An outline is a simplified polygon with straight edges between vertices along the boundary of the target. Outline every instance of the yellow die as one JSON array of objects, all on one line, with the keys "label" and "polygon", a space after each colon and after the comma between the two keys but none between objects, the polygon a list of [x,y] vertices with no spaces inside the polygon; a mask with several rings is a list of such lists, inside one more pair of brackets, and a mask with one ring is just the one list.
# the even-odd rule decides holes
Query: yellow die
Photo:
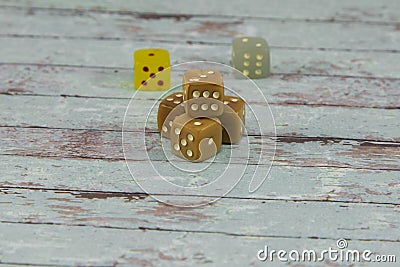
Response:
[{"label": "yellow die", "polygon": [[164,49],[152,48],[150,49],[141,49],[134,52],[134,85],[136,89],[149,91],[168,90],[170,86],[170,59],[168,51]]}]

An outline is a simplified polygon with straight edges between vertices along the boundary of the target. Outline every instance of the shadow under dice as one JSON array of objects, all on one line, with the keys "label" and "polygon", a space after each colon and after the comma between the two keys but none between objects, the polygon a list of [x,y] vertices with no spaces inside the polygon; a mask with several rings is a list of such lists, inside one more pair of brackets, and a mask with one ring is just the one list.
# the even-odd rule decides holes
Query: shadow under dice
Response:
[{"label": "shadow under dice", "polygon": [[141,49],[135,51],[134,56],[134,87],[139,90],[150,91],[165,90],[169,89],[170,85],[170,61],[169,52],[164,49]]},{"label": "shadow under dice", "polygon": [[161,135],[167,138],[170,138],[170,131],[172,124],[172,122],[175,117],[184,113],[183,100],[183,92],[174,93],[164,98],[159,104],[157,120],[158,124],[158,129]]},{"label": "shadow under dice", "polygon": [[241,98],[233,96],[224,96],[224,113],[220,116],[218,118],[221,122],[223,128],[222,137],[222,143],[227,144],[231,144],[238,143],[241,139],[243,131],[243,127],[245,127],[245,102]]},{"label": "shadow under dice", "polygon": [[270,72],[270,56],[268,42],[267,44],[266,40],[260,37],[239,37],[232,40],[232,64],[234,68],[235,68],[250,78],[254,79],[261,78],[265,78],[269,76]]},{"label": "shadow under dice", "polygon": [[185,72],[183,76],[183,82],[182,80],[183,87],[185,106],[186,113],[187,113],[192,117],[217,117],[223,113],[224,84],[221,75],[218,71],[209,69],[194,69]]},{"label": "shadow under dice", "polygon": [[220,149],[222,141],[222,128],[218,119],[206,118],[193,118],[186,113],[176,117],[173,121],[171,132],[171,148],[173,153],[188,160],[198,162],[203,161],[215,155]]}]

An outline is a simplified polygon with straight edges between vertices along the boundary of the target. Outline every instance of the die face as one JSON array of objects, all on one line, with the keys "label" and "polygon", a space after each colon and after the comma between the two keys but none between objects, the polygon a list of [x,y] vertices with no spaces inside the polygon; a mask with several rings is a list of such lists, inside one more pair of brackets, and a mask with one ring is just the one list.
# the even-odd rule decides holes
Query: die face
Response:
[{"label": "die face", "polygon": [[232,61],[233,67],[237,69],[250,78],[255,79],[268,77],[270,73],[270,56],[268,44],[263,38],[259,37],[241,37],[233,39],[232,44]]},{"label": "die face", "polygon": [[223,81],[222,76],[219,71],[212,69],[192,69],[185,72],[182,79],[182,84],[184,85],[188,84],[205,83],[219,85],[223,88]]},{"label": "die face", "polygon": [[191,118],[188,114],[184,114],[175,118],[172,124],[171,139],[171,147],[174,154],[194,162],[202,161],[215,155],[220,150],[222,139],[222,128],[218,120],[203,118]]},{"label": "die face", "polygon": [[191,99],[184,102],[185,112],[190,116],[194,118],[202,117],[211,118],[220,116],[223,112],[224,106],[223,102],[215,99],[200,97],[201,98]]},{"label": "die face", "polygon": [[164,49],[141,49],[134,52],[134,85],[136,89],[141,90],[156,91],[161,90],[165,90],[169,89],[170,85],[170,59],[168,51]]},{"label": "die face", "polygon": [[234,47],[240,50],[244,50],[250,48],[248,47],[252,47],[262,49],[265,47],[268,47],[268,44],[264,38],[260,37],[252,37],[246,36],[248,37],[238,37],[233,39],[232,42],[233,47]]},{"label": "die face", "polygon": [[[184,99],[185,101],[193,100],[191,104],[186,101],[185,105],[186,112],[193,117],[215,117],[221,115],[223,106],[221,103],[223,101],[224,93],[224,87],[222,77],[218,71],[209,69],[196,69],[187,71],[183,76],[183,82]],[[217,100],[219,101],[212,101]]]},{"label": "die face", "polygon": [[189,84],[187,87],[185,96],[185,100],[204,97],[205,98],[210,98],[215,99],[221,101],[223,101],[224,94],[224,90],[223,86],[218,85],[214,84],[204,83],[197,83],[195,84]]},{"label": "die face", "polygon": [[[218,99],[218,100],[222,101],[224,96],[224,86],[222,77],[219,71],[210,69],[193,69],[185,72],[182,79],[183,89],[185,93],[184,100],[188,100],[194,98],[202,97]],[[192,94],[195,92],[199,92],[194,95]]]},{"label": "die face", "polygon": [[225,96],[224,99],[223,103],[229,107],[228,112],[235,112],[243,122],[244,124],[245,120],[245,104],[244,100],[239,97],[233,96]]},{"label": "die face", "polygon": [[172,122],[175,117],[184,113],[183,100],[183,93],[174,93],[169,95],[162,100],[159,105],[157,118],[158,124],[158,129],[161,134],[165,137],[170,138],[170,131],[172,124]]},{"label": "die face", "polygon": [[242,136],[243,128],[245,125],[245,102],[241,98],[232,96],[225,96],[224,103],[226,106],[222,115],[218,117],[220,120],[223,127],[222,136],[222,143],[227,144],[231,144],[238,143]]}]

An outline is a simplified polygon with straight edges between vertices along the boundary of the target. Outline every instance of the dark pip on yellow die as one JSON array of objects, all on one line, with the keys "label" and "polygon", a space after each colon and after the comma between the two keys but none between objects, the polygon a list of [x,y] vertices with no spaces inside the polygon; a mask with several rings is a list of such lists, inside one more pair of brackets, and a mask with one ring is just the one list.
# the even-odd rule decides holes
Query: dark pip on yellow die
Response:
[{"label": "dark pip on yellow die", "polygon": [[152,91],[168,90],[170,86],[170,58],[168,50],[157,48],[152,48],[150,49],[142,49],[134,51],[134,86],[137,90]]}]

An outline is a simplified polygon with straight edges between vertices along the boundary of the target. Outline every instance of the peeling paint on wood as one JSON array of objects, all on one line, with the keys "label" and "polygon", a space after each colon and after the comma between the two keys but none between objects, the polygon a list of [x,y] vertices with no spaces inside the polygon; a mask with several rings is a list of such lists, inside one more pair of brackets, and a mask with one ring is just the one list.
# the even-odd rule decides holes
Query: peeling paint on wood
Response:
[{"label": "peeling paint on wood", "polygon": [[[272,111],[274,116],[277,136],[314,136],[388,141],[400,141],[400,132],[396,129],[400,128],[399,111],[389,109],[367,109],[340,107],[325,107],[291,106],[271,105]],[[3,102],[3,115],[0,119],[0,126],[34,127],[111,130],[121,131],[126,108],[129,103],[129,99],[57,98],[52,98],[37,96],[18,97],[5,95],[0,95]],[[135,105],[135,114],[130,111],[127,115],[125,123],[125,130],[134,131],[142,129],[149,112],[148,107],[153,106],[154,100],[142,100]],[[246,128],[250,136],[261,132],[255,119],[249,119]],[[149,115],[155,119],[149,119],[146,127],[151,131],[156,132],[156,112]],[[273,128],[268,125],[263,125],[263,132],[270,135],[274,135]],[[256,112],[264,107],[265,103],[256,103],[253,107]],[[90,142],[94,135],[90,135],[88,141]],[[19,107],[25,106],[23,110]],[[26,113],[24,109],[31,112]],[[248,118],[251,114],[247,112]]]},{"label": "peeling paint on wood", "polygon": [[[322,77],[295,75],[273,75],[267,79],[257,80],[257,84],[270,103],[281,104],[314,105],[322,105],[364,107],[395,109],[400,107],[400,80],[393,79],[360,78],[338,77]],[[132,70],[95,69],[73,68],[54,66],[10,65],[4,64],[0,66],[0,70],[7,79],[0,79],[0,94],[10,94],[17,95],[22,94],[75,97],[124,98],[130,98],[134,92],[131,83]],[[234,90],[241,95],[245,89],[238,85]],[[254,98],[245,101],[257,101],[260,99]]]},{"label": "peeling paint on wood", "polygon": [[[400,147],[400,143],[389,142],[374,142],[350,140],[338,140],[334,138],[279,137],[276,142],[264,142],[264,155],[272,157],[276,145],[275,157],[274,161],[276,165],[285,166],[357,168],[383,170],[400,170],[400,155],[398,151]],[[120,161],[125,159],[122,150],[121,133],[117,131],[58,129],[26,128],[14,128],[0,127],[0,134],[3,141],[1,155],[14,155],[57,158],[90,159],[101,159],[111,161]],[[240,150],[245,148],[238,145],[231,148],[224,146],[214,164],[226,163],[231,159],[231,164],[243,164],[243,158],[229,155],[231,149]],[[150,155],[153,161],[164,161],[161,141],[158,132],[146,135],[154,146]],[[249,136],[249,143],[255,152],[261,147],[260,138],[256,136]],[[258,151],[250,154],[249,164],[269,165],[269,162],[258,162]],[[146,159],[138,155],[127,155],[130,160],[142,161]],[[136,132],[131,134],[140,138],[141,134]],[[130,144],[125,144],[137,147],[137,144]]]},{"label": "peeling paint on wood", "polygon": [[[399,176],[398,171],[375,170],[327,167],[293,167],[277,163],[272,167],[269,177],[259,191],[251,194],[247,191],[251,176],[245,175],[242,180],[227,196],[233,198],[249,198],[285,200],[292,201],[328,201],[389,203],[400,204],[400,196]],[[83,191],[74,193],[78,201],[82,197],[88,199],[105,199],[115,197],[119,197],[127,201],[136,201],[146,196],[133,180],[128,171],[125,162],[121,161],[110,162],[102,160],[66,159],[41,158],[14,156],[1,156],[1,168],[5,174],[0,183],[0,188],[35,188],[40,189],[53,188],[63,190]],[[143,170],[143,179],[147,179],[150,174],[147,165],[138,161],[135,166]],[[151,193],[157,193],[161,191],[155,183]],[[370,194],[367,189],[372,189],[380,194]],[[184,177],[189,183],[197,178]],[[239,168],[236,164],[231,168]],[[259,166],[264,169],[269,166]]]},{"label": "peeling paint on wood", "polygon": [[[133,64],[131,54],[137,49],[155,46],[169,50],[173,64],[191,61],[212,61],[229,65],[230,55],[230,45],[198,44],[189,45],[185,42],[164,42],[144,40],[97,40],[40,38],[36,39],[4,37],[0,39],[0,44],[3,48],[0,52],[1,63],[24,63],[50,65],[48,64],[94,67],[117,68],[126,68],[131,69]],[[312,50],[295,50],[284,48],[271,48],[271,73],[319,75],[338,75],[387,78],[399,78],[400,67],[397,63],[400,59],[400,53],[393,53],[364,51],[356,52],[348,51]],[[354,62],[355,58],[363,60]],[[96,50],[91,49],[96,46]]]},{"label": "peeling paint on wood", "polygon": [[[122,0],[114,1],[101,1],[97,0],[88,2],[76,1],[71,1],[59,3],[55,7],[54,2],[47,0],[41,0],[33,2],[26,0],[3,0],[2,6],[38,7],[47,8],[57,8],[72,9],[76,12],[82,13],[86,10],[96,11],[100,13],[105,13],[110,12],[122,14],[135,14],[135,12],[154,12],[155,6],[157,11],[166,14],[189,14],[206,16],[211,15],[243,17],[256,17],[278,19],[276,20],[285,19],[317,21],[321,20],[327,23],[331,23],[337,21],[366,22],[399,22],[398,11],[399,5],[397,1],[391,1],[377,2],[373,0],[367,0],[363,1],[361,6],[359,1],[353,0],[337,3],[332,2],[328,0],[302,0],[298,1],[286,0],[277,0],[269,1],[267,5],[263,5],[256,2],[245,5],[239,0],[231,1],[222,8],[221,5],[213,0],[204,0],[201,2],[195,0],[187,1],[178,1],[173,5],[167,2],[161,3],[155,0],[147,1],[146,4],[133,4]],[[292,8],[283,8],[288,6]]]},{"label": "peeling paint on wood", "polygon": [[[87,12],[83,14],[78,14],[73,10],[38,10],[32,15],[26,15],[26,10],[0,9],[0,24],[9,25],[0,30],[0,34],[4,36],[31,36],[36,39],[40,37],[98,39],[149,39],[160,40],[172,42],[181,42],[185,40],[191,43],[212,43],[229,45],[233,37],[252,34],[266,37],[270,46],[295,49],[312,49],[353,50],[395,51],[400,52],[398,45],[400,41],[400,32],[392,25],[348,23],[331,23],[310,21],[272,20],[263,20],[259,18],[228,18],[216,16],[198,17],[182,14],[137,13],[132,16],[121,16],[121,14],[97,14],[97,12]],[[58,18],[62,16],[62,21]],[[77,23],[81,27],[76,27]],[[62,28],[62,33],[58,30]],[[376,42],[377,38],[381,42]]]},{"label": "peeling paint on wood", "polygon": [[[386,240],[394,242],[400,242],[400,236],[393,234],[393,230],[400,227],[400,220],[399,205],[368,204],[346,203],[348,208],[344,209],[335,203],[294,201],[288,202],[272,200],[228,199],[222,199],[217,202],[198,208],[183,208],[166,205],[149,198],[140,199],[136,201],[127,201],[124,197],[116,196],[104,199],[98,198],[91,199],[78,197],[73,192],[14,189],[5,189],[6,194],[2,194],[2,200],[14,203],[0,205],[0,215],[3,221],[20,221],[34,223],[50,223],[72,225],[84,223],[89,226],[106,226],[116,228],[127,228],[131,229],[148,228],[173,229],[174,231],[221,232],[232,235],[251,236],[298,236],[304,238],[315,236],[326,239],[334,239],[339,236],[348,239],[358,239],[361,233],[365,239],[375,240]],[[288,229],[280,226],[284,224],[293,225],[299,223],[305,227]],[[12,208],[15,209],[13,213],[6,212]],[[184,198],[177,196],[170,196],[170,198]],[[275,212],[284,208],[285,212]],[[331,223],[325,225],[326,220]],[[370,220],[365,220],[366,215]],[[31,207],[37,207],[34,211]],[[29,202],[29,206],[24,205]]]},{"label": "peeling paint on wood", "polygon": [[[133,5],[127,1],[55,1],[3,0],[0,7],[0,81],[0,100],[2,111],[0,118],[0,170],[0,266],[98,266],[253,266],[266,265],[256,260],[256,253],[266,245],[274,249],[324,249],[335,247],[336,239],[347,238],[351,249],[369,249],[376,253],[398,254],[400,189],[399,178],[399,80],[399,2],[390,0],[341,1],[315,0],[274,0],[262,5],[235,0],[221,8],[219,0],[181,1],[173,5],[151,0]],[[174,64],[191,60],[209,60],[229,64],[230,39],[236,35],[265,35],[271,44],[273,75],[268,79],[255,81],[272,105],[278,131],[276,159],[266,182],[255,194],[248,193],[248,184],[255,167],[255,158],[250,157],[251,165],[236,188],[220,201],[196,209],[171,207],[157,202],[133,182],[123,159],[120,142],[123,113],[132,93],[132,50],[148,46],[159,46],[170,50]],[[273,140],[260,141],[253,121],[249,120],[250,140],[256,156],[261,145],[266,145],[265,155],[271,155]],[[163,165],[155,124],[149,123],[147,130],[156,164]],[[178,189],[163,197],[184,202],[200,199],[205,203],[212,195],[187,196]],[[139,180],[154,178],[139,156],[134,155],[132,160],[140,171]],[[169,175],[191,184],[202,184],[204,180],[172,171]],[[128,128],[134,137],[144,116],[138,112],[129,122]],[[246,100],[257,108],[263,105],[255,95]],[[213,167],[221,166],[229,154],[222,152]],[[142,98],[138,108],[156,100],[149,95]],[[232,171],[239,170],[242,157],[233,160]],[[235,79],[238,93],[248,89]],[[155,182],[150,189],[151,194],[161,194]],[[267,171],[268,161],[257,166]],[[338,265],[326,260],[318,265]]]},{"label": "peeling paint on wood", "polygon": [[[66,265],[90,265],[125,266],[129,265],[142,266],[195,266],[203,265],[224,266],[265,266],[265,262],[259,262],[256,257],[257,252],[267,246],[272,249],[284,249],[288,251],[295,249],[299,251],[306,249],[327,249],[335,246],[337,240],[316,238],[305,239],[298,237],[291,238],[279,237],[243,237],[220,234],[177,232],[150,230],[124,230],[118,229],[55,225],[13,224],[2,223],[0,227],[0,236],[3,241],[0,245],[3,263],[14,262],[21,257],[19,253],[24,252],[24,259],[28,262],[39,265],[53,264]],[[398,244],[393,242],[348,240],[351,249],[370,250],[376,254],[396,254],[398,250]],[[273,262],[268,266],[281,266],[281,263]],[[321,262],[316,265],[312,264],[309,266],[320,266]],[[12,237],[4,233],[13,233]],[[42,244],[39,248],[36,244]],[[31,248],[27,251],[25,247]]]}]

